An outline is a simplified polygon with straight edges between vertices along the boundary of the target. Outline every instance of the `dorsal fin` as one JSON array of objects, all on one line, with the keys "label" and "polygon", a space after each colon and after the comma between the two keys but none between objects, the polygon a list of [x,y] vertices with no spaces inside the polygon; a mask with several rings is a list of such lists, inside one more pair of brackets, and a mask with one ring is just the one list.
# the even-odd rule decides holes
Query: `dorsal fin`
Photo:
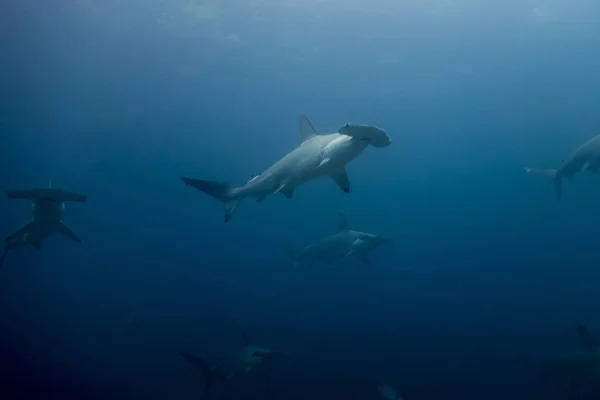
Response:
[{"label": "dorsal fin", "polygon": [[580,344],[580,349],[583,350],[592,350],[596,348],[596,344],[594,339],[593,337],[587,329],[586,327],[579,323],[577,328]]},{"label": "dorsal fin", "polygon": [[52,188],[52,178],[50,178],[49,183],[49,188]]},{"label": "dorsal fin", "polygon": [[339,215],[339,221],[338,230],[340,231],[344,231],[349,230],[349,225],[347,219],[347,218],[344,214],[340,212]]},{"label": "dorsal fin", "polygon": [[299,119],[299,127],[301,138],[301,142],[303,143],[318,134],[310,121],[305,115],[301,115]]}]

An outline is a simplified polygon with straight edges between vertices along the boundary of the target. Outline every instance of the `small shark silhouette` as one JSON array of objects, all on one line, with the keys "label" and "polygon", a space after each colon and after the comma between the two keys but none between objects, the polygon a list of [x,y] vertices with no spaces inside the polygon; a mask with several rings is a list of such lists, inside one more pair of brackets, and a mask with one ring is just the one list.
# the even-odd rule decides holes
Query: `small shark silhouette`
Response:
[{"label": "small shark silhouette", "polygon": [[587,171],[596,175],[600,168],[600,134],[586,142],[570,154],[562,163],[558,169],[537,169],[525,167],[525,170],[528,174],[551,180],[554,184],[556,197],[559,201],[562,197],[562,183],[563,179],[572,180],[574,174],[581,172]]},{"label": "small shark silhouette", "polygon": [[50,180],[49,188],[40,188],[28,190],[16,190],[7,192],[7,197],[11,199],[24,199],[32,201],[32,217],[31,221],[25,224],[12,234],[5,238],[4,243],[4,252],[0,260],[0,269],[10,250],[29,245],[39,249],[41,248],[42,240],[51,234],[55,232],[59,233],[73,241],[80,243],[81,241],[67,226],[62,223],[61,218],[65,208],[65,202],[86,202],[86,196],[77,193],[64,191],[59,189],[52,189]]},{"label": "small shark silhouette", "polygon": [[298,251],[283,245],[285,253],[294,261],[294,268],[303,265],[319,262],[331,263],[337,260],[355,255],[364,265],[370,265],[370,260],[368,254],[380,245],[392,243],[391,239],[386,238],[369,233],[351,230],[345,215],[339,212],[340,223],[339,221],[338,232],[318,242],[308,245]]},{"label": "small shark silhouette", "polygon": [[244,346],[236,351],[220,358],[213,364],[209,364],[206,360],[190,353],[183,352],[179,353],[191,364],[200,370],[204,376],[205,381],[204,390],[206,394],[214,385],[219,380],[229,381],[234,378],[249,373],[253,371],[264,370],[271,362],[287,358],[287,353],[279,352],[249,344],[245,332],[243,334],[244,342]]}]

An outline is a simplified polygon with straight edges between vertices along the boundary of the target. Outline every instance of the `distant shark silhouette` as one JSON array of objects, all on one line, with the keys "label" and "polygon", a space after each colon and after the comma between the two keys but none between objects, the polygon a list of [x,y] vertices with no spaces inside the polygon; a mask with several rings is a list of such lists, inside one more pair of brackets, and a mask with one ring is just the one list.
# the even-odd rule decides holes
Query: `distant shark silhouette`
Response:
[{"label": "distant shark silhouette", "polygon": [[318,177],[327,175],[331,177],[345,193],[350,193],[350,183],[344,166],[359,155],[369,144],[375,147],[385,147],[391,144],[391,139],[383,130],[374,126],[346,124],[335,133],[325,134],[318,134],[307,117],[301,115],[299,123],[301,138],[301,145],[293,150],[260,175],[254,177],[243,186],[234,187],[221,183],[184,177],[181,178],[186,185],[191,186],[211,196],[224,203],[226,207],[225,222],[230,221],[240,200],[247,197],[255,197],[259,203],[272,194],[282,193],[286,198],[291,199],[297,187]]},{"label": "distant shark silhouette", "polygon": [[263,371],[271,362],[283,359],[288,357],[287,353],[279,352],[249,344],[245,331],[243,334],[244,346],[240,349],[219,359],[213,364],[209,364],[202,358],[192,354],[183,352],[180,353],[186,360],[201,371],[205,378],[204,391],[206,395],[218,380],[229,381],[236,377],[247,374],[253,371]]},{"label": "distant shark silhouette", "polygon": [[600,348],[590,333],[583,325],[579,324],[577,328],[580,345],[579,351],[571,354],[555,362],[546,365],[542,368],[541,375],[542,382],[568,384],[573,390],[587,384],[596,383],[600,383]]},{"label": "distant shark silhouette", "polygon": [[380,395],[384,398],[388,400],[403,400],[402,396],[398,393],[396,389],[389,385],[385,384],[382,383],[377,386],[377,389]]},{"label": "distant shark silhouette", "polygon": [[318,242],[309,245],[297,251],[284,245],[284,251],[294,262],[294,269],[301,265],[312,264],[319,262],[323,262],[329,264],[340,259],[352,256],[356,256],[364,265],[370,265],[370,261],[368,257],[369,253],[382,244],[391,243],[391,239],[386,238],[372,234],[358,231],[350,230],[345,214],[339,213],[340,220],[339,225],[338,232]]},{"label": "distant shark silhouette", "polygon": [[67,226],[62,223],[61,218],[63,212],[65,208],[64,202],[86,202],[86,196],[77,193],[51,188],[51,181],[49,187],[29,190],[16,190],[7,192],[7,197],[11,199],[26,199],[32,201],[32,220],[20,227],[17,231],[5,238],[4,243],[4,252],[0,260],[0,269],[9,251],[23,246],[30,245],[40,250],[42,241],[51,234],[55,232],[59,233],[75,242],[82,242]]},{"label": "distant shark silhouette", "polygon": [[574,174],[579,172],[588,171],[596,175],[600,167],[600,134],[586,142],[573,152],[564,160],[558,169],[537,169],[525,167],[525,171],[529,174],[551,180],[554,184],[557,199],[560,200],[562,197],[562,182],[564,178],[571,180]]}]

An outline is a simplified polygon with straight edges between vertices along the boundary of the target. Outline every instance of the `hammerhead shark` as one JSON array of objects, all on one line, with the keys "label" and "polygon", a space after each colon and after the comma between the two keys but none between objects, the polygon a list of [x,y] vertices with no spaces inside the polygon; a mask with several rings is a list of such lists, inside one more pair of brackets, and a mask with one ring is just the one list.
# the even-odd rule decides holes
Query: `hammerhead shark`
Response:
[{"label": "hammerhead shark", "polygon": [[208,392],[218,380],[229,381],[234,378],[255,371],[263,370],[274,361],[283,359],[289,356],[285,353],[255,346],[249,343],[245,331],[243,334],[244,346],[240,349],[224,356],[220,358],[213,364],[209,364],[202,358],[190,353],[180,352],[181,356],[191,364],[200,370],[204,377],[204,393]]},{"label": "hammerhead shark", "polygon": [[299,123],[301,138],[301,144],[282,158],[260,175],[254,177],[244,185],[235,187],[223,183],[182,177],[184,183],[201,191],[224,203],[226,208],[225,217],[225,222],[230,221],[237,207],[238,202],[243,198],[254,197],[259,203],[272,194],[282,193],[286,198],[291,199],[296,188],[305,183],[322,176],[330,176],[344,192],[349,193],[350,189],[349,179],[344,166],[356,157],[369,145],[376,147],[385,147],[391,145],[391,140],[385,131],[375,126],[347,124],[340,128],[338,132],[326,134],[318,134],[306,116],[301,116]]},{"label": "hammerhead shark", "polygon": [[562,196],[562,183],[563,179],[572,180],[574,174],[581,172],[587,171],[593,174],[597,174],[600,168],[600,134],[586,142],[574,151],[563,161],[558,169],[537,169],[525,167],[525,171],[529,174],[551,180],[555,188],[556,197],[559,201]]},{"label": "hammerhead shark", "polygon": [[0,260],[0,269],[9,251],[24,246],[30,245],[38,249],[41,248],[42,240],[51,234],[56,232],[66,237],[75,242],[82,242],[67,226],[62,223],[61,218],[65,208],[65,202],[78,202],[82,203],[86,201],[86,196],[77,193],[56,189],[52,189],[51,182],[48,188],[40,188],[28,190],[15,190],[7,192],[7,197],[11,199],[24,199],[32,201],[32,217],[31,221],[25,224],[12,234],[5,238],[4,243],[4,252]]},{"label": "hammerhead shark", "polygon": [[284,251],[294,262],[294,269],[301,265],[313,264],[319,262],[330,264],[340,259],[352,256],[356,256],[364,265],[370,265],[369,253],[382,244],[390,244],[393,240],[369,233],[351,230],[345,214],[339,213],[339,222],[338,231],[334,234],[318,242],[308,245],[299,250],[295,250],[287,246],[284,246]]}]

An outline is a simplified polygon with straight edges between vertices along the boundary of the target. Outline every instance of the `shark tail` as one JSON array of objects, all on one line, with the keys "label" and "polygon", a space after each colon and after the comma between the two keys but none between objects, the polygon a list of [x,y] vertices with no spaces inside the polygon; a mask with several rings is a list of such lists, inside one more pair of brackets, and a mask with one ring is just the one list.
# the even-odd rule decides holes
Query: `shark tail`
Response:
[{"label": "shark tail", "polygon": [[283,250],[286,255],[294,262],[293,267],[294,270],[296,270],[300,264],[299,260],[298,259],[298,253],[295,249],[290,246],[284,245],[282,245]]},{"label": "shark tail", "polygon": [[226,207],[225,216],[225,222],[229,222],[236,210],[238,201],[231,193],[232,189],[230,185],[217,182],[181,177],[182,181],[187,185],[195,188],[224,203]]},{"label": "shark tail", "polygon": [[206,362],[205,360],[197,356],[187,353],[182,352],[180,353],[184,358],[184,359],[197,368],[201,371],[204,376],[205,380],[204,389],[204,393],[207,393],[215,383],[217,376],[216,371],[211,370],[210,366]]},{"label": "shark tail", "polygon": [[562,197],[562,180],[557,174],[557,170],[553,169],[537,169],[525,167],[526,173],[537,178],[548,179],[552,181],[554,185],[557,200],[560,200]]},{"label": "shark tail", "polygon": [[0,258],[0,270],[2,267],[4,262],[7,255],[9,251],[9,248],[5,248],[5,249],[1,257]]}]

